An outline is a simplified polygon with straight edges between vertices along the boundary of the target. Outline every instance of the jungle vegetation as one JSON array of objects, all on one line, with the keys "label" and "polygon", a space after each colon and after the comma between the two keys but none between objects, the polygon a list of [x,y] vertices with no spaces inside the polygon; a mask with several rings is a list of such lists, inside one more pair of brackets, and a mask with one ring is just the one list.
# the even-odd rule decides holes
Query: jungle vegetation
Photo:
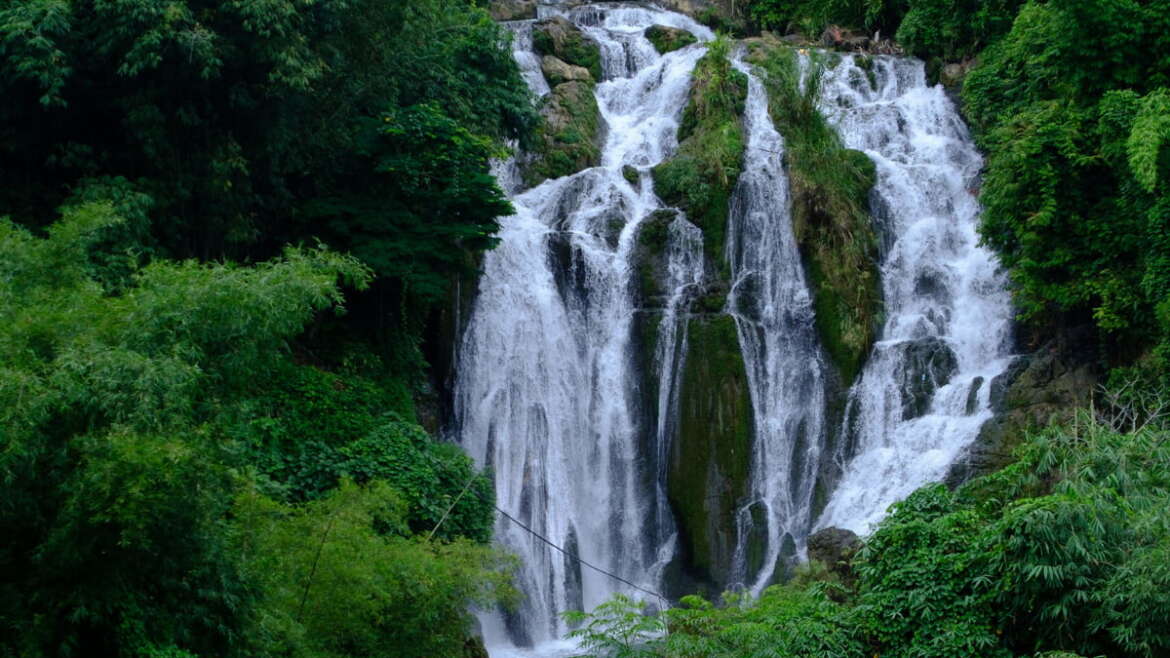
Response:
[{"label": "jungle vegetation", "polygon": [[474,270],[475,255],[495,243],[496,219],[511,207],[489,172],[489,158],[505,153],[504,140],[526,138],[537,121],[533,103],[509,53],[509,33],[465,0],[262,0],[1,0],[0,10],[0,440],[0,656],[453,656],[462,654],[471,632],[470,605],[513,601],[512,558],[489,546],[494,515],[491,483],[456,446],[439,443],[422,427],[415,401],[427,399],[426,336],[437,331],[435,310],[456,278]]}]

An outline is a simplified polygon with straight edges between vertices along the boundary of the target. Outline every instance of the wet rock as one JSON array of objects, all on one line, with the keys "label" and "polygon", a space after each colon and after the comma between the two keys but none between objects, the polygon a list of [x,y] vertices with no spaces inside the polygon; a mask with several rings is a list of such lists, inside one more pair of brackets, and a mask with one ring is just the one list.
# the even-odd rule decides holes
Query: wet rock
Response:
[{"label": "wet rock", "polygon": [[688,31],[677,28],[659,25],[650,26],[645,32],[645,35],[659,53],[664,54],[675,51],[697,42],[697,38]]},{"label": "wet rock", "polygon": [[541,63],[542,72],[549,84],[554,87],[566,82],[593,82],[593,76],[586,68],[569,64],[551,55],[547,55],[542,58]]},{"label": "wet rock", "polygon": [[533,26],[533,42],[535,50],[542,55],[551,55],[569,64],[586,68],[595,80],[600,80],[602,76],[599,45],[588,37],[577,27],[564,17],[555,16],[540,20]]},{"label": "wet rock", "polygon": [[899,383],[902,394],[903,421],[924,416],[929,409],[934,392],[949,380],[958,368],[957,357],[944,340],[937,338],[928,338],[909,342],[902,345],[904,366],[901,370],[901,379]]},{"label": "wet rock", "polygon": [[542,122],[537,131],[536,144],[522,166],[522,175],[527,185],[533,186],[546,179],[563,177],[600,164],[601,118],[591,82],[571,81],[557,85],[544,100],[540,111]]},{"label": "wet rock", "polygon": [[809,559],[819,561],[825,564],[831,572],[836,573],[845,582],[851,582],[853,578],[851,562],[853,558],[862,546],[862,542],[858,536],[851,531],[834,527],[829,527],[821,530],[809,536],[807,540],[807,551]]},{"label": "wet rock", "polygon": [[942,83],[943,87],[958,88],[962,88],[967,74],[971,72],[972,62],[952,62],[942,68],[938,76],[938,82]]},{"label": "wet rock", "polygon": [[681,380],[678,429],[671,443],[667,475],[667,494],[679,526],[680,547],[684,556],[684,570],[697,580],[713,584],[716,592],[727,586],[736,542],[736,509],[748,495],[753,422],[747,376],[739,346],[734,318],[725,315],[691,317],[688,326],[688,350]]},{"label": "wet rock", "polygon": [[663,308],[666,304],[666,296],[671,292],[666,289],[669,276],[666,252],[669,240],[669,226],[677,216],[677,211],[666,209],[656,211],[639,225],[635,249],[632,260],[635,273],[636,291],[639,306],[645,308]]},{"label": "wet rock", "polygon": [[640,173],[636,168],[630,165],[625,165],[622,169],[622,174],[626,181],[633,185],[637,185],[640,180]]},{"label": "wet rock", "polygon": [[765,565],[769,536],[768,532],[769,518],[768,508],[761,501],[755,501],[748,507],[747,512],[751,524],[747,532],[747,537],[745,548],[745,582],[753,582],[758,576],[760,571]]},{"label": "wet rock", "polygon": [[978,403],[979,393],[986,380],[980,376],[973,379],[965,404],[965,415],[973,415],[978,409]]},{"label": "wet rock", "polygon": [[1089,361],[1050,344],[1033,355],[1018,358],[1000,375],[991,380],[989,393],[991,408],[997,415],[983,425],[977,437],[950,469],[944,481],[950,486],[957,486],[972,478],[992,472],[1012,462],[1012,451],[1019,445],[1028,431],[1044,428],[1053,423],[1070,422],[1076,409],[1085,407],[1097,382],[1096,374]]},{"label": "wet rock", "polygon": [[489,11],[493,19],[499,21],[509,21],[535,19],[537,15],[537,0],[494,0],[489,7]]}]

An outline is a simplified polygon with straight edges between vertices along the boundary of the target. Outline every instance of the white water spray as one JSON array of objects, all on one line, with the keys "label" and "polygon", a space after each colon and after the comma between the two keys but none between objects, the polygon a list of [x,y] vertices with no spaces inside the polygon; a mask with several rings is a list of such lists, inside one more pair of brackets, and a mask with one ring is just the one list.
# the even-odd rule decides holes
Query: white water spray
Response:
[{"label": "white water spray", "polygon": [[[699,44],[661,57],[643,35],[644,28],[659,23],[684,27],[703,40],[714,38],[710,31],[678,14],[636,7],[584,8],[564,14],[601,45],[604,81],[595,90],[605,127],[602,165],[511,195],[517,213],[501,219],[500,246],[486,255],[478,296],[460,349],[455,409],[459,440],[478,463],[494,470],[498,506],[543,536],[590,562],[649,589],[658,589],[660,573],[673,554],[673,525],[658,482],[644,473],[662,451],[643,444],[648,431],[638,411],[631,337],[635,308],[631,280],[633,252],[638,225],[660,206],[647,171],[675,149],[678,120],[687,98],[691,71],[705,49]],[[523,559],[518,581],[526,597],[518,614],[482,616],[488,646],[538,644],[565,634],[561,612],[593,608],[624,586],[569,559],[503,518],[496,525],[496,539]],[[679,218],[672,227],[672,275],[680,289],[693,280],[695,228]],[[518,59],[535,92],[547,91],[530,51],[530,24],[516,24]],[[633,185],[621,174],[626,164],[644,173]]]},{"label": "white water spray", "polygon": [[886,317],[880,338],[849,398],[841,458],[848,466],[817,526],[838,526],[865,534],[884,516],[887,508],[927,482],[939,480],[991,415],[988,383],[1008,366],[1012,310],[1006,286],[993,253],[978,245],[977,224],[980,209],[974,192],[982,162],[958,113],[940,86],[927,86],[921,61],[883,56],[872,58],[873,82],[850,55],[825,74],[821,107],[848,147],[865,152],[877,165],[877,183],[871,201],[883,245],[881,269]]}]

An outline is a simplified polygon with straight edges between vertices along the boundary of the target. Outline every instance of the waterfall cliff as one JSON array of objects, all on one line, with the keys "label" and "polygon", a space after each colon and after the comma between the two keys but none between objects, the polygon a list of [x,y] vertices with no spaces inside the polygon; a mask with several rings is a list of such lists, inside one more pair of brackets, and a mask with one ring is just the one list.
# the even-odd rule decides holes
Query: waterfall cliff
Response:
[{"label": "waterfall cliff", "polygon": [[[518,611],[481,617],[489,647],[541,645],[564,635],[563,611],[592,608],[616,592],[640,593],[628,584],[669,595],[735,586],[759,592],[799,556],[812,529],[834,525],[864,532],[894,502],[930,479],[938,479],[988,418],[991,382],[1008,364],[1009,303],[994,258],[976,242],[978,156],[956,110],[940,89],[927,86],[919,61],[881,56],[865,67],[847,55],[825,70],[820,108],[848,147],[863,152],[877,167],[869,207],[878,236],[885,319],[860,375],[848,388],[834,380],[817,327],[811,290],[794,235],[784,137],[774,127],[760,74],[733,52],[729,75],[746,82],[742,102],[729,104],[739,167],[727,175],[722,207],[700,216],[693,203],[671,200],[655,181],[696,147],[703,120],[686,110],[695,100],[693,77],[715,38],[710,30],[679,14],[633,4],[609,3],[564,9],[542,5],[537,21],[512,21],[517,61],[546,109],[545,153],[524,154],[496,167],[517,211],[501,221],[500,246],[487,254],[470,319],[458,347],[453,434],[476,460],[493,471],[500,510],[496,539],[522,559],[518,580],[525,597]],[[662,55],[646,34],[655,25],[690,34],[694,40]],[[591,569],[572,555],[621,579]]]}]

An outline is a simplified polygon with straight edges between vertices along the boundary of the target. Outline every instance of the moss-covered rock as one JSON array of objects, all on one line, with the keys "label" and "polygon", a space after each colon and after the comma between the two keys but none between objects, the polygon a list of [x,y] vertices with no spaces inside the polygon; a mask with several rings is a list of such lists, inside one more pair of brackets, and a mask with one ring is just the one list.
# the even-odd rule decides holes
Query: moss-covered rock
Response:
[{"label": "moss-covered rock", "polygon": [[726,281],[729,274],[729,265],[724,256],[730,199],[742,168],[743,155],[746,145],[742,121],[747,93],[747,76],[731,67],[728,59],[729,43],[718,39],[694,68],[688,104],[684,112],[678,135],[680,142],[676,155],[652,170],[656,191],[665,202],[680,207],[703,232],[705,256],[712,267],[707,269]]},{"label": "moss-covered rock", "polygon": [[586,68],[570,64],[550,55],[545,55],[541,61],[541,71],[551,87],[555,87],[565,82],[594,82],[593,76]]},{"label": "moss-covered rock", "polygon": [[583,67],[589,71],[595,80],[601,80],[602,76],[600,46],[588,37],[583,32],[564,17],[555,16],[541,20],[533,26],[533,47],[540,55],[551,55],[569,64]]},{"label": "moss-covered rock", "polygon": [[[819,85],[800,86],[800,71],[795,51],[784,45],[761,41],[752,43],[748,59],[757,66],[769,95],[769,113],[786,142],[785,157],[790,176],[794,231],[808,274],[813,295],[817,329],[845,391],[857,376],[871,348],[881,321],[881,290],[878,266],[877,237],[869,211],[869,194],[877,178],[874,163],[863,153],[845,148],[839,136],[816,108],[817,99],[811,91]],[[814,61],[812,75],[818,75],[818,63]]]},{"label": "moss-covered rock", "polygon": [[678,523],[684,560],[692,576],[720,587],[727,586],[736,540],[736,509],[748,495],[753,421],[746,371],[739,347],[734,318],[726,315],[696,315],[690,319],[688,327],[688,349],[681,379],[678,432],[671,444],[667,483],[668,497]]},{"label": "moss-covered rock", "polygon": [[600,164],[601,151],[600,146],[602,121],[591,83],[582,81],[571,81],[557,85],[543,101],[540,112],[542,120],[536,131],[535,143],[521,169],[527,185],[534,185],[546,179],[562,177]]},{"label": "moss-covered rock", "polygon": [[636,168],[630,165],[624,165],[622,168],[622,174],[624,179],[632,185],[637,185],[640,180],[640,173]]},{"label": "moss-covered rock", "polygon": [[697,42],[697,38],[687,30],[659,25],[654,25],[646,29],[645,36],[660,54],[666,54],[680,49]]},{"label": "moss-covered rock", "polygon": [[637,301],[640,308],[662,308],[665,304],[665,296],[670,292],[666,290],[667,270],[668,265],[665,253],[669,239],[669,227],[678,215],[676,211],[666,209],[655,211],[638,226],[635,250],[632,260],[634,269]]}]

